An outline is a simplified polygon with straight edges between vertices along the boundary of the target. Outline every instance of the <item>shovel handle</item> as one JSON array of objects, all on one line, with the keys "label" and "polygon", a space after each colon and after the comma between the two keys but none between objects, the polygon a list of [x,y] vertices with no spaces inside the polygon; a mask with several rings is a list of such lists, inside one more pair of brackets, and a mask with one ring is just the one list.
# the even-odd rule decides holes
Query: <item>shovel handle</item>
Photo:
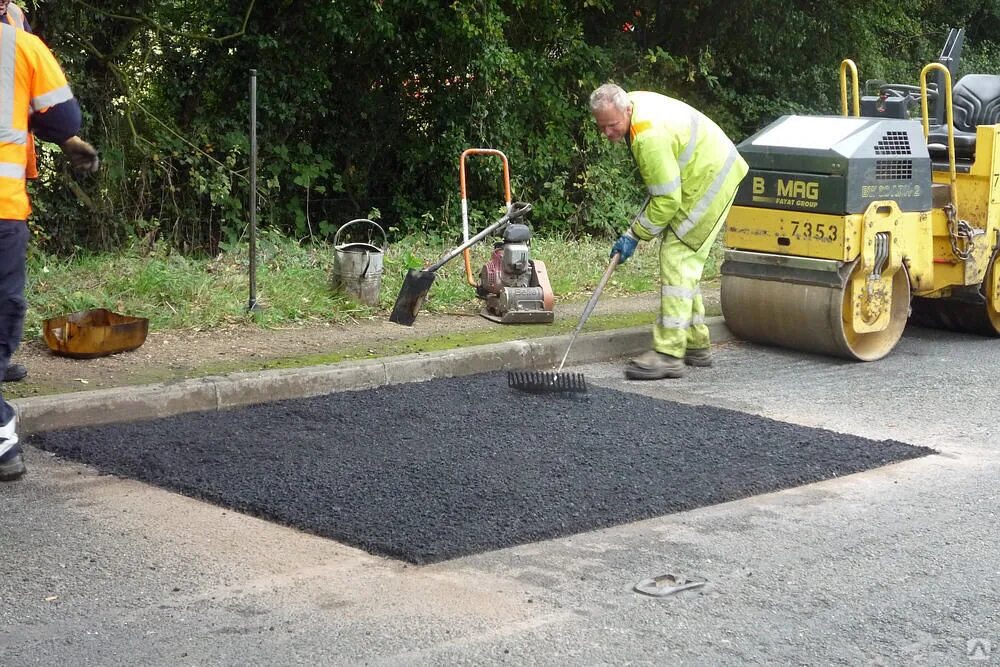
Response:
[{"label": "shovel handle", "polygon": [[434,272],[446,263],[477,243],[501,227],[509,223],[513,219],[521,217],[531,210],[531,205],[523,202],[516,202],[511,205],[509,210],[498,220],[484,229],[474,236],[446,254],[444,257],[424,270],[428,272]]}]

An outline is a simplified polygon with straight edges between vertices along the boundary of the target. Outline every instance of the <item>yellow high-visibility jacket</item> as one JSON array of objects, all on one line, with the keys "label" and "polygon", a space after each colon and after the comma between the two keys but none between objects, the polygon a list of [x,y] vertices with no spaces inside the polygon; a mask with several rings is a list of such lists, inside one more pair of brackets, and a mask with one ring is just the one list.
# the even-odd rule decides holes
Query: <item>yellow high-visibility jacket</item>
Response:
[{"label": "yellow high-visibility jacket", "polygon": [[29,126],[30,114],[73,99],[73,95],[62,70],[51,51],[36,36],[4,23],[0,25],[0,219],[26,220],[31,211],[25,181],[28,162]]},{"label": "yellow high-visibility jacket", "polygon": [[734,196],[739,184],[748,172],[748,166],[732,142],[712,120],[686,103],[657,93],[637,91],[627,94],[633,106],[629,135],[629,144],[651,198],[648,206],[631,228],[632,234],[645,241],[658,237],[669,226],[680,240],[696,251],[709,236]]}]

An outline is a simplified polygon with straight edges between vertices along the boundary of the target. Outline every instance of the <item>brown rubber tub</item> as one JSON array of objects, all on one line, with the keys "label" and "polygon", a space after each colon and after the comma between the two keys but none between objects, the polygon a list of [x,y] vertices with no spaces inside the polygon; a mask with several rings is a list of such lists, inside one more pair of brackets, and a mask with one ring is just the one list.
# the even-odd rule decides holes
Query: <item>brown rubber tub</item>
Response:
[{"label": "brown rubber tub", "polygon": [[76,312],[44,321],[43,336],[50,350],[57,355],[78,358],[90,358],[109,355],[136,349],[144,343],[148,332],[148,319],[123,315],[102,308]]}]

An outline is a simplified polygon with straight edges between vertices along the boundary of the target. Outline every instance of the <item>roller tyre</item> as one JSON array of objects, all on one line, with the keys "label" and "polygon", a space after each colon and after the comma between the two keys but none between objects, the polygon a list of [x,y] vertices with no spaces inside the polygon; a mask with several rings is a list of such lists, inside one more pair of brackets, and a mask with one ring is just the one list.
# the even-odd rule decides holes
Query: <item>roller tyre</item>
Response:
[{"label": "roller tyre", "polygon": [[[916,325],[990,337],[1000,337],[1000,311],[987,299],[977,302],[952,298],[926,298],[914,297],[910,320]],[[991,285],[995,272],[1000,270],[1000,255],[994,255],[984,281],[983,285]],[[981,286],[980,295],[984,296],[985,289]]]}]

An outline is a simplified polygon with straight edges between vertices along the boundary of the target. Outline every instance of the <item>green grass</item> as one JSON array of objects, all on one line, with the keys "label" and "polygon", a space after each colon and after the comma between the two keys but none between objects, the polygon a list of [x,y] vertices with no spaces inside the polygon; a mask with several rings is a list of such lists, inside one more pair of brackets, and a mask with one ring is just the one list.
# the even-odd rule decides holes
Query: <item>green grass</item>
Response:
[{"label": "green grass", "polygon": [[[146,249],[137,244],[113,255],[82,255],[68,259],[53,257],[33,248],[29,257],[28,311],[25,334],[38,336],[44,319],[100,306],[121,313],[149,318],[152,330],[209,329],[232,325],[250,325],[270,328],[320,322],[344,322],[388,315],[408,266],[431,264],[451,248],[440,245],[428,245],[420,238],[409,238],[390,245],[384,257],[379,306],[362,305],[330,290],[329,279],[336,251],[329,245],[303,245],[267,232],[258,240],[256,293],[263,310],[248,315],[249,289],[247,246],[207,259],[188,258],[161,246]],[[588,299],[606,267],[611,242],[587,238],[572,240],[554,238],[533,240],[532,256],[545,262],[556,298],[564,302]],[[467,284],[461,255],[439,269],[425,308],[432,312],[468,312],[478,307],[473,288]],[[604,294],[625,295],[654,292],[658,286],[657,243],[643,243],[634,257],[614,274]],[[472,265],[475,278],[491,252],[491,243],[482,243],[472,249]],[[704,277],[717,276],[718,253],[713,253]]]}]

